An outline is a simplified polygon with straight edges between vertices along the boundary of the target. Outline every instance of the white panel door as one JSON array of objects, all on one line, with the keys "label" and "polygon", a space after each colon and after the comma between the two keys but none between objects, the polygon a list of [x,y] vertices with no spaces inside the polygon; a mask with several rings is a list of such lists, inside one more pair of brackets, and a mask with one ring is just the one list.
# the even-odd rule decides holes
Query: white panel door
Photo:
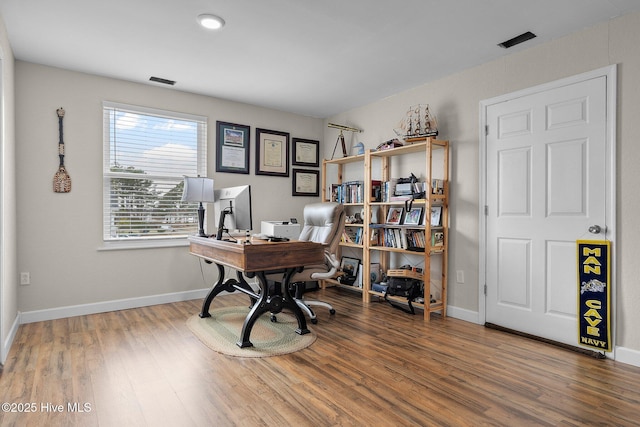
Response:
[{"label": "white panel door", "polygon": [[588,234],[589,226],[598,225],[606,231],[606,168],[607,94],[606,77],[603,76],[534,93],[487,106],[486,187],[486,322],[572,345],[578,345],[576,240],[581,238],[604,239],[604,234]]}]

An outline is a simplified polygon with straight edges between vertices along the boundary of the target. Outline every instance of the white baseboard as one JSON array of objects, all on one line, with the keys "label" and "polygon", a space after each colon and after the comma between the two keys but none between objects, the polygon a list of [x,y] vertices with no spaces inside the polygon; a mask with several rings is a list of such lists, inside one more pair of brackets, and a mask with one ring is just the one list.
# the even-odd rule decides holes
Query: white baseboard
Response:
[{"label": "white baseboard", "polygon": [[447,316],[455,318],[461,320],[477,324],[479,324],[479,314],[478,312],[460,308],[452,306],[447,306]]},{"label": "white baseboard", "polygon": [[18,314],[14,320],[13,324],[9,331],[7,338],[3,344],[2,342],[2,347],[0,350],[0,365],[4,365],[5,362],[8,356],[9,351],[12,345],[18,330],[20,323],[20,315]]},{"label": "white baseboard", "polygon": [[109,301],[87,304],[24,312],[19,314],[19,320],[20,324],[24,324],[70,317],[128,309],[195,299],[201,299],[205,297],[210,289],[202,289],[197,290],[156,295],[134,298]]},{"label": "white baseboard", "polygon": [[635,366],[640,367],[640,351],[626,348],[624,347],[615,347],[615,361]]}]

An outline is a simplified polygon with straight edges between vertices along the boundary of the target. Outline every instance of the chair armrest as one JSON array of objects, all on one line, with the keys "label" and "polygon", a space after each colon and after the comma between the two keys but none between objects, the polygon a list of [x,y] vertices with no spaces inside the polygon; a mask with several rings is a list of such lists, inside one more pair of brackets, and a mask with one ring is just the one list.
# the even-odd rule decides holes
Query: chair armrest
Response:
[{"label": "chair armrest", "polygon": [[335,255],[325,250],[325,258],[328,263],[331,267],[331,269],[325,273],[313,273],[311,276],[312,279],[328,279],[334,277],[340,264]]}]

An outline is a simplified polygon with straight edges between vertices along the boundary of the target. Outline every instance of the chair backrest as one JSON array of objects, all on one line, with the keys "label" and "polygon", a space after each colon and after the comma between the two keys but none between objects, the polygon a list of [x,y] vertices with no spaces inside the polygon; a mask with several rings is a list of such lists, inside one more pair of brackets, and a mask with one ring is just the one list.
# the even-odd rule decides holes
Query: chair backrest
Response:
[{"label": "chair backrest", "polygon": [[344,228],[345,217],[344,206],[341,204],[333,202],[320,202],[306,205],[303,212],[304,222],[299,239],[303,241],[311,241],[327,245],[327,249],[330,253],[335,254],[337,250]]}]

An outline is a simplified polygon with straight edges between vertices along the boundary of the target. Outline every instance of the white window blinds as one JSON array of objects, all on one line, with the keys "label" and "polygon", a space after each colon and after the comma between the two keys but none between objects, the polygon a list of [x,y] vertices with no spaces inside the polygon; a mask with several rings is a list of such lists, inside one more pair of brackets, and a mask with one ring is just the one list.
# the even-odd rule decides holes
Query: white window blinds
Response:
[{"label": "white window blinds", "polygon": [[104,101],[103,108],[104,132],[104,153],[103,176],[104,189],[103,220],[104,240],[154,239],[183,237],[198,232],[197,203],[181,203],[184,176],[206,176],[206,118],[198,116],[113,103]]}]

